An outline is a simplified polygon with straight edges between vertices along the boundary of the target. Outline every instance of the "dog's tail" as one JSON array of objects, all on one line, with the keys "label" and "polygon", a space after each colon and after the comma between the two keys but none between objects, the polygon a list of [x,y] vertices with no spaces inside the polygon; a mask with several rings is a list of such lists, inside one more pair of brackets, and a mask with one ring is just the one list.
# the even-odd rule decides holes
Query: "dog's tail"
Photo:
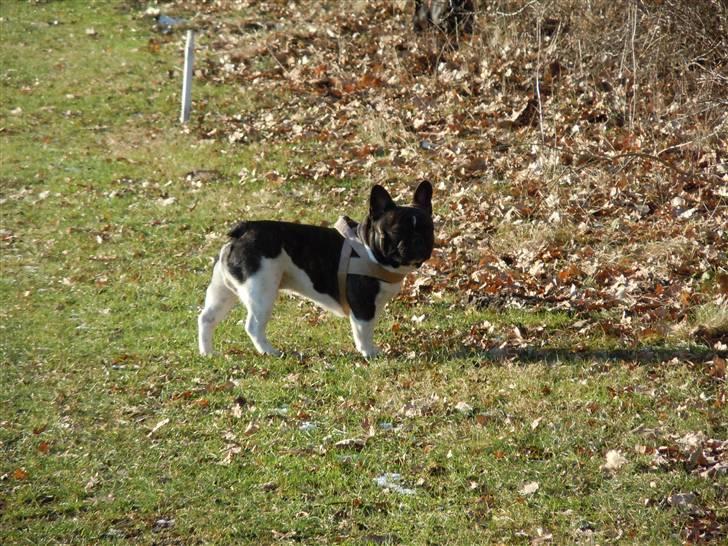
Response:
[{"label": "dog's tail", "polygon": [[[228,232],[228,236],[232,239],[238,238],[246,232],[249,226],[247,221],[241,221]],[[214,259],[214,266],[219,262],[226,265],[231,248],[231,242],[224,244],[219,254]]]},{"label": "dog's tail", "polygon": [[227,264],[227,259],[230,253],[231,242],[227,242],[229,243],[224,244],[219,253],[219,254],[214,257],[214,266],[216,266],[220,261],[223,265]]},{"label": "dog's tail", "polygon": [[246,232],[248,228],[248,222],[244,221],[241,221],[228,232],[228,236],[231,238],[238,238]]}]

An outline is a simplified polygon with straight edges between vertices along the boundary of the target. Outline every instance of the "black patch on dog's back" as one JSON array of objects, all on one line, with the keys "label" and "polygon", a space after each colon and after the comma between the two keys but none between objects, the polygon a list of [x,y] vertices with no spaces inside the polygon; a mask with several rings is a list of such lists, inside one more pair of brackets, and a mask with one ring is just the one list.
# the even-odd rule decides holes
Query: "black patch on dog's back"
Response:
[{"label": "black patch on dog's back", "polygon": [[[232,276],[241,283],[259,270],[262,258],[277,258],[284,249],[296,266],[306,272],[316,291],[326,294],[339,301],[338,268],[343,239],[342,235],[334,229],[302,224],[274,221],[244,221],[236,225],[229,233],[232,240],[226,264]],[[379,291],[379,280],[359,275],[349,275],[347,279],[347,300],[355,317],[361,320],[371,320],[376,313],[375,299]]]},{"label": "black patch on dog's back", "polygon": [[262,257],[275,258],[280,254],[282,246],[280,238],[271,229],[265,229],[265,224],[274,224],[274,222],[239,222],[228,234],[233,239],[225,264],[231,273],[238,281],[243,282],[259,270]]}]

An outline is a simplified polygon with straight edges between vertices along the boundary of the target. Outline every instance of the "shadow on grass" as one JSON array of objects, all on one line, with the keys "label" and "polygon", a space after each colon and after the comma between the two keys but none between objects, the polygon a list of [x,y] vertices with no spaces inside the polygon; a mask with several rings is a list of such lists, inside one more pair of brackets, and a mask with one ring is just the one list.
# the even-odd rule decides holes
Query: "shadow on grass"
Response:
[{"label": "shadow on grass", "polygon": [[447,360],[454,357],[465,358],[478,358],[495,363],[510,362],[519,362],[525,364],[541,362],[552,363],[572,363],[589,361],[606,362],[632,362],[644,365],[664,363],[674,359],[696,363],[712,359],[716,355],[722,358],[728,358],[728,351],[719,351],[704,347],[674,348],[651,346],[636,348],[603,348],[580,349],[564,347],[539,348],[528,346],[524,347],[515,347],[495,348],[486,350],[466,348],[455,354],[438,354],[435,360]]}]

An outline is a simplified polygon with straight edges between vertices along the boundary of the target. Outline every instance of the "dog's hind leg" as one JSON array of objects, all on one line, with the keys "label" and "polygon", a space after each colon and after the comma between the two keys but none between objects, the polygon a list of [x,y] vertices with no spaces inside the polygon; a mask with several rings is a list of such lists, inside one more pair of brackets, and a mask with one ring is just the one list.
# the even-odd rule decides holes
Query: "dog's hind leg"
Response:
[{"label": "dog's hind leg", "polygon": [[228,314],[238,301],[237,295],[225,285],[222,268],[222,261],[218,260],[213,269],[213,274],[211,282],[207,289],[204,308],[198,317],[198,341],[200,354],[205,355],[211,355],[213,352],[213,333],[215,328]]},{"label": "dog's hind leg", "polygon": [[281,278],[281,272],[274,259],[264,259],[259,270],[238,287],[238,295],[248,311],[245,326],[246,331],[258,352],[262,354],[281,356],[282,353],[271,345],[266,336],[266,327],[272,313],[273,306],[277,297]]}]

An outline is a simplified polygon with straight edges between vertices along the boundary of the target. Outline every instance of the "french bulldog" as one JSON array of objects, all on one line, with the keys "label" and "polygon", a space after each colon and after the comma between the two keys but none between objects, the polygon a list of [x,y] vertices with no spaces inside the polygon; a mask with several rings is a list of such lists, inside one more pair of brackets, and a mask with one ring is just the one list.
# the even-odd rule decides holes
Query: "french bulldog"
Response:
[{"label": "french bulldog", "polygon": [[345,217],[336,224],[339,229],[277,221],[242,221],[229,232],[230,241],[223,246],[213,268],[212,280],[207,289],[204,307],[198,318],[198,336],[199,350],[202,355],[212,354],[214,329],[240,300],[247,309],[245,329],[258,353],[280,356],[281,352],[272,346],[266,336],[266,328],[279,290],[295,293],[340,316],[349,316],[356,349],[367,359],[380,353],[373,340],[374,328],[386,303],[398,293],[404,276],[421,266],[431,255],[434,243],[434,231],[431,206],[432,186],[427,180],[417,185],[411,206],[398,206],[383,186],[375,185],[370,192],[368,216],[359,224]]}]

